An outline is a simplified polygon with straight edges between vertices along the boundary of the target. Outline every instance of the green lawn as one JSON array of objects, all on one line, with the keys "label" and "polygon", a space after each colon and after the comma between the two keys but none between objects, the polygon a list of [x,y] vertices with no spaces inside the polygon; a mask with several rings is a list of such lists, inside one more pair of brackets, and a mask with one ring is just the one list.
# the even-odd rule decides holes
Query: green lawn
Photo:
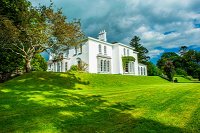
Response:
[{"label": "green lawn", "polygon": [[154,133],[157,132],[173,133],[182,132],[195,133],[200,132],[200,83],[171,83],[159,77],[146,77],[115,75],[89,74],[81,73],[72,74],[62,73],[56,73],[38,72],[20,76],[0,85],[0,132],[37,132],[48,133],[65,132],[74,133],[83,132],[87,133],[120,132],[124,133],[131,132],[146,132]]}]

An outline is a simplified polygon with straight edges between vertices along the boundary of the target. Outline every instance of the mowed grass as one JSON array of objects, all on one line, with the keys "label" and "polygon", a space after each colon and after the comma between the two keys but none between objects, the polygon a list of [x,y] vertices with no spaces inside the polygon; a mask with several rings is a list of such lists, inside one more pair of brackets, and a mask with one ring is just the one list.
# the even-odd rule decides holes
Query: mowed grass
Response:
[{"label": "mowed grass", "polygon": [[65,132],[74,133],[83,132],[87,133],[120,132],[125,133],[140,132],[158,132],[173,133],[182,132],[195,133],[200,132],[200,83],[171,83],[159,77],[147,77],[116,75],[90,74],[84,73],[60,73],[34,72],[13,79],[0,85],[0,132],[33,132],[50,133]]}]

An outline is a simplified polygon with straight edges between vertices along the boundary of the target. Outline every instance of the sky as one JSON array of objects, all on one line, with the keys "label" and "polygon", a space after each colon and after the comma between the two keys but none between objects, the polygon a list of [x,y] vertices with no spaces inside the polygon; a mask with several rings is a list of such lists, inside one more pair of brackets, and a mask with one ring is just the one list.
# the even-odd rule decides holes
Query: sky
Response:
[{"label": "sky", "polygon": [[[135,35],[141,37],[141,44],[149,50],[148,54],[151,58],[151,60],[154,64],[159,59],[163,52],[178,52],[180,46],[187,46],[191,49],[194,49],[200,51],[200,0],[134,0],[53,0],[55,8],[62,8],[64,16],[67,16],[69,22],[74,19],[81,19],[82,29],[85,34],[92,37],[97,38],[98,34],[101,30],[106,30],[108,42],[120,42],[128,45],[130,41]],[[49,5],[49,0],[30,0],[35,7],[39,3],[46,5]]]}]

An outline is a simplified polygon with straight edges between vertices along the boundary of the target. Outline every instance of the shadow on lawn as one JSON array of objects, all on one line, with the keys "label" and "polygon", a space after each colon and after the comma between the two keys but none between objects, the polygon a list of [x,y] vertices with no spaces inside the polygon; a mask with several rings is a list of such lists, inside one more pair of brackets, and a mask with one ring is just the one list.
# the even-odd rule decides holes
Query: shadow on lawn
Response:
[{"label": "shadow on lawn", "polygon": [[[83,85],[88,85],[89,83],[78,78],[73,74],[66,74],[63,76],[58,73],[49,73],[47,78],[44,74],[33,73],[31,78],[25,76],[22,78],[16,78],[14,83],[12,81],[3,85],[4,90],[0,92],[0,107],[0,132],[62,132],[109,132],[178,132],[182,132],[182,129],[165,125],[155,121],[142,118],[138,119],[133,118],[130,114],[123,112],[126,110],[134,110],[136,107],[133,105],[129,105],[125,103],[116,103],[112,104],[105,100],[99,95],[82,95],[76,93],[76,89],[82,89],[76,87],[76,84]],[[12,90],[6,89],[7,88],[12,88]]]}]

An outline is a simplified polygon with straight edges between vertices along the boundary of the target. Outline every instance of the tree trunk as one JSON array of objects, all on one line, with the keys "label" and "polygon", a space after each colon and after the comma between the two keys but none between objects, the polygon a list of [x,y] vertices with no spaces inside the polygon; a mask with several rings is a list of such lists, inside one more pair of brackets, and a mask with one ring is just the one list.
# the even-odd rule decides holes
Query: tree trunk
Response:
[{"label": "tree trunk", "polygon": [[31,70],[31,60],[26,59],[26,62],[25,67],[26,73],[29,73]]}]

